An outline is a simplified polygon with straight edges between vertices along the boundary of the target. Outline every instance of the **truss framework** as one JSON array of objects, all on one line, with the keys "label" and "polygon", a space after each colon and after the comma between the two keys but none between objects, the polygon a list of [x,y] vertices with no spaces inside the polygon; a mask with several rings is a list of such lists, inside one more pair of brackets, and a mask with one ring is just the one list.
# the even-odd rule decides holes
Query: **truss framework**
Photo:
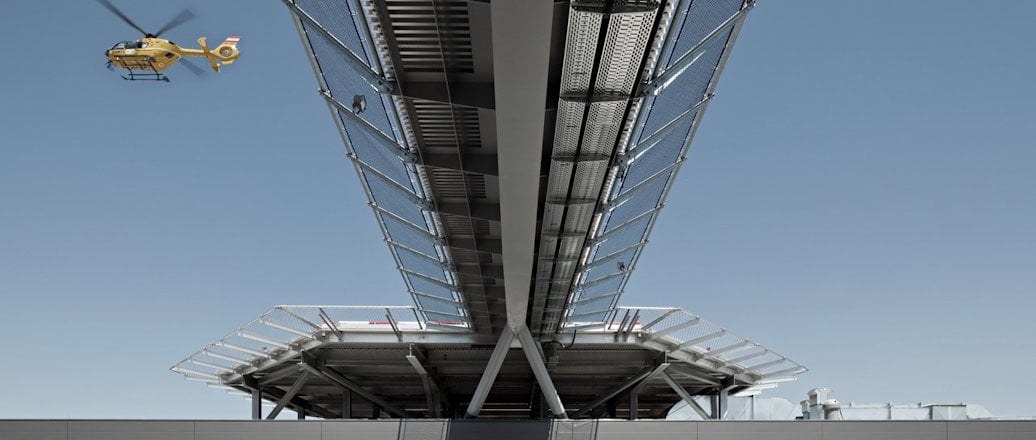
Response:
[{"label": "truss framework", "polygon": [[[499,338],[474,332],[458,322],[426,321],[415,307],[277,306],[174,365],[171,370],[189,379],[253,399],[253,415],[258,419],[261,401],[274,403],[274,415],[285,408],[324,418],[372,417],[376,412],[389,417],[474,417],[512,417],[524,411],[527,417],[546,417],[546,408],[554,418],[601,416],[608,407],[626,412],[627,417],[660,417],[666,408],[689,395],[751,395],[803,373],[806,368],[754,342],[731,334],[713,323],[677,308],[622,307],[612,320],[570,328],[552,337],[534,338],[528,329],[508,330]],[[630,397],[638,403],[630,410]]]}]

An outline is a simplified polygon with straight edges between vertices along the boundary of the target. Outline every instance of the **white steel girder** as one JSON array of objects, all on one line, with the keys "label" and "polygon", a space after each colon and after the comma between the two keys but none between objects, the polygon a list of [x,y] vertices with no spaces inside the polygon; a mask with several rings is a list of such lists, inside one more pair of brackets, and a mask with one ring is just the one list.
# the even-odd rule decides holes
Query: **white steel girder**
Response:
[{"label": "white steel girder", "polygon": [[494,77],[495,81],[496,123],[498,154],[500,203],[505,296],[508,327],[517,328],[525,326],[533,270],[539,188],[544,126],[544,104],[546,100],[550,43],[554,6],[550,0],[495,0],[491,5]]}]

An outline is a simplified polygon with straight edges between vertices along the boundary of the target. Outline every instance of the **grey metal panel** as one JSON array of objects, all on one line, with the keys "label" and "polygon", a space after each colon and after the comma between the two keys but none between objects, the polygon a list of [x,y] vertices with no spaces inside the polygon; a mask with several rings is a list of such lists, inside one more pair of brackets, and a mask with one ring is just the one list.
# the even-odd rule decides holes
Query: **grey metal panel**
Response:
[{"label": "grey metal panel", "polygon": [[841,422],[823,422],[823,440],[942,440],[946,439],[946,422],[928,422],[924,421],[904,422],[858,421],[845,421]]},{"label": "grey metal panel", "polygon": [[1016,440],[1036,438],[1036,421],[837,421],[833,422],[805,421],[764,422],[752,421],[625,421],[619,420],[557,421],[553,422],[541,421],[448,421],[439,419],[409,420],[288,421],[238,421],[44,420],[0,420],[0,440],[58,440],[92,438],[115,440],[169,438],[225,440],[344,440],[357,438],[377,440],[416,439],[423,440],[485,438],[504,440],[512,438],[539,439],[655,440],[722,439],[726,440],[799,439],[841,440],[846,439],[879,439]]},{"label": "grey metal panel", "polygon": [[455,421],[450,424],[448,440],[483,440],[487,439],[500,440],[520,440],[547,439],[551,429],[551,421]]},{"label": "grey metal panel", "polygon": [[822,440],[822,422],[735,422],[713,421],[711,422],[698,422],[698,440]]},{"label": "grey metal panel", "polygon": [[68,421],[68,440],[195,440],[195,423],[188,421],[118,421],[84,420],[84,421]]},{"label": "grey metal panel", "polygon": [[947,440],[1027,440],[1036,439],[1036,422],[1032,421],[949,421],[947,425]]},{"label": "grey metal panel", "polygon": [[[322,435],[322,440],[345,440],[354,439],[377,440],[396,440],[399,434],[400,428],[400,420],[350,420],[348,421],[327,421],[321,422],[323,434]],[[438,421],[428,421],[434,423]]]},{"label": "grey metal panel", "polygon": [[602,421],[598,424],[596,440],[627,440],[631,438],[636,438],[642,440],[682,440],[686,439],[691,440],[698,439],[698,422],[673,421]]},{"label": "grey metal panel", "polygon": [[243,421],[216,421],[212,422],[195,422],[196,433],[195,440],[321,440],[321,423],[313,421],[255,421],[251,422]]},{"label": "grey metal panel", "polygon": [[12,420],[14,421],[6,421],[0,420],[0,439],[7,440],[67,440],[67,428],[68,422],[64,421]]},{"label": "grey metal panel", "polygon": [[598,425],[597,421],[593,420],[561,420],[554,423],[552,429],[551,440],[593,440],[597,438],[596,430]]},{"label": "grey metal panel", "polygon": [[409,419],[400,422],[399,434],[398,438],[401,440],[442,440],[446,439],[448,420],[419,420]]}]

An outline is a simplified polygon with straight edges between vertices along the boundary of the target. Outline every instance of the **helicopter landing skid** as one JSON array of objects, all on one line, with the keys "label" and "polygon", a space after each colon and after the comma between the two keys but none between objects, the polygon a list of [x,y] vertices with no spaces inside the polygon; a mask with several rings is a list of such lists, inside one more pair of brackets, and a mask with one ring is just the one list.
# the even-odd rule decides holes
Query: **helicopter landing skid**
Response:
[{"label": "helicopter landing skid", "polygon": [[124,80],[135,81],[139,80],[154,81],[160,81],[169,82],[169,77],[159,72],[158,72],[151,60],[148,60],[146,65],[141,65],[142,69],[136,71],[132,69],[127,68],[127,75],[120,75]]},{"label": "helicopter landing skid", "polygon": [[170,81],[168,77],[159,73],[135,73],[131,71],[128,75],[119,75],[125,80],[136,81],[140,80],[153,81],[161,81],[168,82]]}]

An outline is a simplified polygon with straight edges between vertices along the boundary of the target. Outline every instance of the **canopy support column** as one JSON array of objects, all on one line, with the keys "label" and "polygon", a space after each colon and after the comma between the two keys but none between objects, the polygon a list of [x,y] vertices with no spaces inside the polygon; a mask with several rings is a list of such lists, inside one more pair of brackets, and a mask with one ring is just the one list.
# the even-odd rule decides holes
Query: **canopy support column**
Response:
[{"label": "canopy support column", "polygon": [[539,344],[533,338],[528,328],[524,324],[517,330],[517,337],[531,367],[541,390],[543,396],[555,417],[561,419],[566,419],[568,418],[561,400],[546,368]]},{"label": "canopy support column", "polygon": [[510,348],[512,342],[514,338],[514,334],[509,327],[505,327],[500,336],[485,368],[478,384],[473,394],[464,418],[477,418],[482,408]]}]

